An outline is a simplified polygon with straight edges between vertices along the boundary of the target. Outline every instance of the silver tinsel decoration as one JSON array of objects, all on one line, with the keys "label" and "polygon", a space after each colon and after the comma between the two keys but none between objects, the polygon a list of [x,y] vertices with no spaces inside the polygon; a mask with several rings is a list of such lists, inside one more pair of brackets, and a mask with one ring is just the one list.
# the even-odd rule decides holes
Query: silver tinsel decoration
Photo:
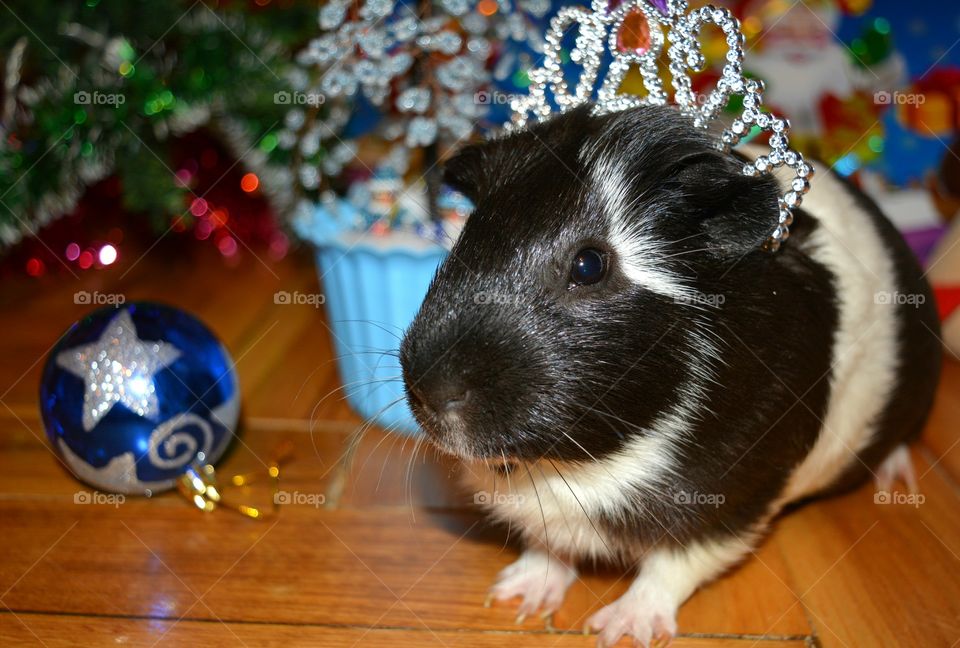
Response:
[{"label": "silver tinsel decoration", "polygon": [[430,89],[416,86],[407,88],[400,93],[396,100],[397,109],[403,112],[421,114],[425,112],[428,108],[430,103],[431,94]]},{"label": "silver tinsel decoration", "polygon": [[[291,201],[293,176],[287,169],[269,164],[264,154],[255,148],[254,134],[217,100],[188,103],[180,98],[174,109],[154,120],[153,129],[159,139],[180,135],[206,125],[224,136],[224,142],[233,154],[260,177],[263,190],[278,211],[286,212]],[[18,216],[16,224],[0,223],[0,248],[15,244],[26,234],[31,235],[51,221],[72,211],[88,187],[116,171],[116,151],[125,142],[122,133],[102,132],[90,156],[77,156],[80,141],[76,138],[55,179],[54,187],[42,195],[33,197],[28,220]],[[22,119],[31,119],[35,108],[43,103],[70,104],[77,87],[78,69],[62,65],[56,77],[40,78],[31,86],[19,86],[19,66],[26,40],[21,38],[7,56],[4,77],[4,99],[1,128],[9,127],[12,110],[19,105]],[[90,86],[106,93],[123,91],[122,80],[115,72],[122,58],[122,51],[132,46],[125,38],[100,32],[76,23],[62,25],[62,34],[92,48],[98,56],[100,66],[91,73]],[[212,11],[188,12],[177,25],[185,34],[199,37],[208,33],[230,32],[235,37],[242,32],[247,45],[269,61],[283,46],[271,40],[269,34],[244,28],[241,18],[215,15]],[[163,74],[177,64],[176,56],[159,55],[152,63]],[[285,129],[277,134],[288,150],[294,147],[295,133]],[[351,0],[334,0],[348,6]],[[310,57],[315,61],[317,45]],[[159,54],[163,48],[157,47],[154,52]],[[333,22],[334,15],[325,20]]]},{"label": "silver tinsel decoration", "polygon": [[406,145],[412,148],[426,146],[430,145],[435,141],[437,136],[438,124],[436,119],[419,116],[411,118],[406,129]]},{"label": "silver tinsel decoration", "polygon": [[[332,111],[342,104],[351,104],[358,94],[386,110],[378,134],[399,147],[422,147],[438,142],[457,142],[469,136],[490,105],[476,99],[477,93],[489,86],[492,78],[487,65],[492,52],[491,39],[520,41],[541,52],[543,38],[532,19],[544,16],[550,5],[549,0],[498,0],[498,12],[488,17],[478,11],[479,0],[435,0],[429,18],[417,15],[418,3],[389,0],[328,0],[319,10],[320,35],[296,56],[296,62],[313,82],[290,78],[291,87],[304,93],[318,92],[325,97],[325,110]],[[327,113],[317,118],[328,127],[327,131],[304,130],[303,106],[293,106],[279,135],[280,146],[289,149],[296,147],[306,156],[323,149],[319,170],[328,175],[339,173],[349,161],[355,146],[338,142],[348,117],[335,119]],[[416,61],[425,61],[433,70],[426,78],[415,78],[410,73]],[[320,180],[313,174],[297,169],[298,177],[314,186]],[[450,26],[453,19],[463,30]],[[310,137],[305,144],[298,139]],[[511,65],[519,59],[509,59]]]},{"label": "silver tinsel decoration", "polygon": [[[602,114],[645,104],[665,105],[668,100],[657,63],[667,41],[671,44],[667,51],[676,105],[683,114],[690,116],[698,127],[709,128],[732,95],[743,96],[743,111],[720,135],[716,147],[726,151],[736,145],[755,127],[770,133],[770,152],[743,166],[744,175],[769,174],[782,165],[793,169],[796,175],[789,188],[779,199],[779,223],[766,242],[764,248],[775,252],[788,237],[795,209],[808,189],[813,170],[799,152],[789,148],[787,120],[762,111],[763,82],[743,77],[744,40],[738,21],[728,9],[709,6],[689,11],[686,0],[626,0],[617,5],[607,0],[593,0],[591,10],[575,7],[562,8],[552,20],[546,35],[543,64],[529,72],[531,83],[527,95],[513,100],[511,129],[522,128],[532,119],[542,121],[554,111],[546,93],[549,88],[553,102],[561,112],[590,101],[596,91],[595,113]],[[714,89],[700,102],[692,90],[690,72],[700,72],[705,63],[698,39],[703,25],[715,25],[724,33],[728,48],[721,76]],[[570,58],[583,69],[572,93],[561,68],[561,39],[573,29],[578,35]],[[621,93],[619,89],[629,66],[638,66],[647,95],[642,97]],[[601,63],[607,50],[613,57],[601,83],[597,86]],[[628,18],[643,28],[624,29]]]}]

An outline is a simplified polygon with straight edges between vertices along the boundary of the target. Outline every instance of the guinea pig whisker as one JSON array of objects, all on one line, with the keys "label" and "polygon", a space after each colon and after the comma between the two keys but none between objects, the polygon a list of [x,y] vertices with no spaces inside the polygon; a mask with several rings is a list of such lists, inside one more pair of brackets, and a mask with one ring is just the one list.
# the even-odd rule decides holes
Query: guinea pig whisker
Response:
[{"label": "guinea pig whisker", "polygon": [[[325,395],[315,404],[310,417],[324,402],[338,392],[343,391],[345,396],[339,400],[342,400],[347,397],[347,390],[356,388],[358,390],[372,384],[381,383],[378,388],[384,383],[395,382],[400,380],[401,376],[397,376],[382,379],[358,381],[347,383],[331,390]],[[375,416],[379,416],[391,407],[404,400],[405,396],[401,396],[386,405],[377,412]],[[366,424],[360,428],[365,429]]]},{"label": "guinea pig whisker", "polygon": [[[387,452],[387,457],[381,465],[381,470],[380,470],[375,488],[375,493],[378,493],[386,466],[391,456],[393,455],[396,444],[402,437],[399,435],[384,435],[384,439],[388,437],[392,437],[392,441],[389,449]],[[406,439],[404,439],[404,444],[406,443]]]},{"label": "guinea pig whisker", "polygon": [[351,456],[358,446],[363,437],[366,433],[374,424],[374,420],[383,414],[390,408],[403,401],[403,397],[398,397],[378,410],[374,415],[362,424],[350,436],[347,443],[347,448],[341,458],[341,460],[349,455]]},{"label": "guinea pig whisker", "polygon": [[[421,466],[425,465],[427,454],[426,450],[428,446],[426,442],[426,437],[422,436],[417,436],[417,447],[414,454],[414,464],[413,469],[418,460]],[[411,470],[410,489],[411,501],[412,503],[413,489],[413,473]]]},{"label": "guinea pig whisker", "polygon": [[365,355],[385,355],[396,358],[399,358],[399,353],[397,350],[393,349],[384,350],[370,347],[371,348],[366,348],[360,347],[364,350],[356,350],[343,354],[343,357]]},{"label": "guinea pig whisker", "polygon": [[575,445],[591,459],[595,464],[599,464],[599,460],[587,450],[568,433],[564,430],[561,429],[561,433],[570,441]]},{"label": "guinea pig whisker", "polygon": [[401,336],[403,332],[399,327],[394,327],[399,329],[399,333],[390,330],[385,323],[362,319],[349,319],[347,320],[337,320],[337,322],[350,323],[359,323],[372,325],[393,336],[399,341],[401,340]]},{"label": "guinea pig whisker", "polygon": [[[425,436],[419,436],[417,442],[421,451],[422,449],[422,457],[419,449],[415,454],[415,460],[419,459],[421,466],[425,465],[427,460],[429,444]],[[412,507],[413,491],[413,475],[411,472],[410,491],[411,505]]]},{"label": "guinea pig whisker", "polygon": [[[355,432],[351,434],[348,440],[347,449],[344,453],[345,457],[351,450],[356,448],[351,446],[355,446],[366,431],[373,423],[368,420],[361,425]],[[330,391],[315,404],[311,412],[311,422],[318,407],[328,398],[339,391],[343,390],[361,383],[365,383],[367,381],[356,381],[342,385]],[[402,396],[382,408],[375,416],[378,416],[398,402],[402,400]]]},{"label": "guinea pig whisker", "polygon": [[[549,490],[555,501],[562,520],[566,528],[570,538],[576,538],[578,537],[571,526],[563,505],[543,471],[538,461],[535,465],[541,477],[545,486]],[[548,556],[554,556],[555,554],[548,549]],[[546,583],[547,573],[544,573],[544,583]]]},{"label": "guinea pig whisker", "polygon": [[710,250],[714,248],[705,247],[691,250],[684,250],[673,254],[667,255],[662,256],[661,259],[671,259],[690,254],[702,252]]},{"label": "guinea pig whisker", "polygon": [[[353,352],[344,354],[338,357],[341,358],[357,358],[366,364],[366,361],[369,360],[368,356],[376,356],[377,360],[375,367],[385,366],[385,368],[401,370],[402,368],[397,357],[381,351],[355,351]],[[395,364],[387,365],[381,365],[385,357],[393,358]],[[369,368],[369,364],[365,365]]]},{"label": "guinea pig whisker", "polygon": [[[594,398],[594,405],[602,404],[603,395],[599,396],[590,387],[589,382],[582,380],[578,380],[579,383],[587,389]],[[604,418],[603,420],[617,436],[621,440],[625,439],[623,432],[615,427],[614,425]],[[591,406],[586,406],[586,411],[603,415],[603,412]],[[622,419],[611,414],[611,416],[617,420],[635,428],[639,429],[638,427]]]},{"label": "guinea pig whisker", "polygon": [[[386,385],[402,382],[402,376],[393,376],[380,379],[372,380],[368,381],[365,385],[359,385],[355,387],[359,390],[361,386],[373,386],[368,395],[371,396]],[[400,397],[401,401],[407,397],[405,395]]]},{"label": "guinea pig whisker", "polygon": [[[601,419],[617,436],[619,440],[624,440],[625,436],[622,431],[612,424],[606,417]],[[609,414],[595,408],[587,406],[585,411],[594,413],[605,417]],[[618,417],[612,416],[615,419],[627,423]]]},{"label": "guinea pig whisker", "polygon": [[[512,531],[512,516],[507,517],[508,527],[503,547],[502,546],[501,551],[505,550]],[[513,493],[513,489],[510,476],[511,470],[506,470],[505,474],[508,492],[512,494]],[[504,450],[501,447],[500,453],[505,466],[507,462]],[[496,479],[497,471],[494,471],[494,479]]]},{"label": "guinea pig whisker", "polygon": [[321,404],[328,398],[340,391],[346,392],[347,389],[366,387],[371,384],[393,382],[401,380],[403,377],[398,375],[390,377],[378,379],[363,380],[353,381],[339,386],[333,389],[325,395],[318,401],[317,405]]},{"label": "guinea pig whisker", "polygon": [[525,469],[536,497],[541,515],[544,533],[544,542],[548,555],[552,554],[550,547],[549,536],[544,511],[541,499],[533,477],[528,466],[524,463],[524,469]]},{"label": "guinea pig whisker", "polygon": [[[604,420],[610,427],[616,431],[620,438],[623,438],[622,433],[616,430],[616,428],[608,421],[605,419],[609,418],[613,419],[632,429],[642,433],[647,432],[644,428],[634,423],[625,420],[620,417],[615,415],[611,412],[598,409],[591,407],[587,407],[587,410],[595,413],[605,418],[600,419]],[[683,477],[678,472],[677,476]],[[646,508],[640,503],[641,507]]]},{"label": "guinea pig whisker", "polygon": [[553,460],[547,459],[557,473],[560,478],[567,487],[570,492],[583,512],[585,517],[592,527],[598,538],[607,550],[610,555],[614,555],[613,554],[604,537],[597,528],[593,520],[579,498],[570,485],[558,467]]},{"label": "guinea pig whisker", "polygon": [[[373,387],[370,391],[371,395],[386,384],[391,384],[401,381],[401,376],[393,376],[384,378],[361,381],[357,381],[349,385],[350,394],[345,387],[344,392],[344,398],[361,392],[364,388]],[[401,400],[406,397],[400,396]]]},{"label": "guinea pig whisker", "polygon": [[[394,357],[389,355],[386,353],[381,353],[375,364],[373,371],[376,372],[380,369],[381,363],[385,357]],[[401,367],[397,365],[396,369],[400,369],[402,371]],[[399,357],[394,358],[399,362]]]},{"label": "guinea pig whisker", "polygon": [[564,508],[561,502],[549,481],[543,471],[540,465],[540,462],[536,462],[534,465],[541,477],[544,485],[549,491],[557,505],[557,509],[560,513],[561,518],[571,537],[576,537],[565,513]]},{"label": "guinea pig whisker", "polygon": [[[404,437],[399,451],[400,455],[406,454],[406,447],[409,440],[410,442],[410,437]],[[404,499],[406,499],[406,469],[403,473],[402,485],[401,483]],[[416,445],[416,441],[414,441],[415,447]],[[392,446],[391,451],[392,453]],[[408,463],[409,466],[409,460]]]},{"label": "guinea pig whisker", "polygon": [[704,231],[692,234],[682,238],[671,241],[665,243],[665,245],[670,246],[678,244],[688,240],[702,236],[706,236],[709,232]]},{"label": "guinea pig whisker", "polygon": [[561,430],[562,434],[576,445],[592,460],[594,464],[603,467],[604,471],[615,481],[620,481],[617,477],[612,474],[603,464],[565,431]]},{"label": "guinea pig whisker", "polygon": [[604,417],[604,421],[617,433],[619,438],[623,439],[624,437],[623,433],[615,428],[607,419],[612,419],[621,423],[634,430],[643,431],[642,427],[634,423],[629,422],[607,410],[603,410],[591,407],[588,407],[587,410]]},{"label": "guinea pig whisker", "polygon": [[[358,476],[362,474],[371,458],[381,446],[386,439],[391,438],[392,437],[394,444],[399,437],[397,435],[393,435],[389,433],[393,428],[395,426],[392,426],[386,430],[387,434],[384,434],[374,447],[367,455],[357,472]],[[363,427],[367,430],[369,430],[371,426],[366,424]],[[379,480],[378,482],[378,488],[379,486]]]},{"label": "guinea pig whisker", "polygon": [[424,436],[417,436],[407,467],[404,486],[404,492],[407,496],[408,501],[413,522],[416,523],[413,501],[413,482],[412,478],[414,465],[424,440]]}]

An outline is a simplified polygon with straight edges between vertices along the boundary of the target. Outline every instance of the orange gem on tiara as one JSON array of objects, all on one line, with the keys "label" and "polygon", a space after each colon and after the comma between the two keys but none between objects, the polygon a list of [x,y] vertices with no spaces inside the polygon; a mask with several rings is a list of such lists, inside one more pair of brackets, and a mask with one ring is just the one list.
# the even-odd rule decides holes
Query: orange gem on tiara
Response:
[{"label": "orange gem on tiara", "polygon": [[627,14],[624,19],[618,34],[617,41],[618,49],[622,52],[634,52],[638,54],[644,54],[650,47],[650,27],[645,15],[641,10],[634,10]]}]

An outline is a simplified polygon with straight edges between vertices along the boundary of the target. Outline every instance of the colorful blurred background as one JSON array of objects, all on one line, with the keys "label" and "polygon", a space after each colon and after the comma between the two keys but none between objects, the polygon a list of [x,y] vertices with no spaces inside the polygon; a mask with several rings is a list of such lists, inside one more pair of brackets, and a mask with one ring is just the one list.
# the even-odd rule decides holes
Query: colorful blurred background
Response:
[{"label": "colorful blurred background", "polygon": [[[415,180],[456,142],[480,135],[507,119],[509,97],[526,89],[525,70],[537,61],[544,24],[562,3],[543,0],[332,1],[319,3],[295,0],[221,0],[217,2],[162,2],[106,0],[66,3],[39,0],[8,8],[0,32],[3,83],[0,130],[0,276],[30,276],[42,283],[67,272],[96,272],[154,244],[180,252],[199,246],[215,246],[226,263],[249,252],[279,260],[298,242],[291,221],[330,190],[346,197],[382,233],[395,225],[435,222],[442,188],[419,189]],[[747,69],[766,79],[768,106],[792,118],[794,142],[883,198],[900,226],[911,233],[918,253],[924,256],[960,205],[960,165],[955,156],[960,113],[960,10],[952,3],[906,3],[889,0],[800,1],[750,0],[726,3],[739,16],[748,39]],[[411,195],[405,219],[397,219],[396,201]],[[443,203],[457,212],[455,196]]]}]

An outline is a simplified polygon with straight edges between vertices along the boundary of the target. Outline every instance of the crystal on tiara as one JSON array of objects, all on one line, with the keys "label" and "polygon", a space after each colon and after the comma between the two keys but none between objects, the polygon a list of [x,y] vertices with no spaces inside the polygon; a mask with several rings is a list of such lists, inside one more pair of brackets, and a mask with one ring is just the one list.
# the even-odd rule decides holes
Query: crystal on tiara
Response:
[{"label": "crystal on tiara", "polygon": [[[645,104],[667,105],[670,99],[663,87],[658,61],[666,42],[674,104],[699,127],[708,129],[732,95],[742,95],[743,110],[719,135],[717,147],[728,152],[755,128],[769,132],[769,153],[743,165],[744,175],[768,174],[783,166],[793,169],[796,176],[779,200],[780,222],[764,244],[764,249],[775,252],[788,237],[794,209],[799,206],[813,176],[813,168],[799,153],[788,147],[788,120],[762,111],[763,81],[745,78],[742,67],[744,38],[738,21],[727,9],[710,6],[689,10],[687,0],[593,0],[590,10],[580,7],[563,7],[552,20],[546,33],[543,64],[529,72],[530,85],[528,94],[511,101],[512,117],[508,128],[521,128],[531,120],[542,121],[551,115],[554,104],[561,113],[592,100],[596,91],[594,113],[600,114],[618,111]],[[714,88],[700,103],[693,91],[690,73],[702,71],[705,61],[699,41],[700,29],[710,23],[723,32],[727,48],[721,75]],[[579,27],[570,60],[581,66],[581,72],[572,93],[561,68],[561,42],[567,30],[575,26]],[[631,64],[638,67],[647,95],[621,94],[620,86]],[[611,60],[601,83],[596,87],[605,50],[610,52]],[[553,104],[547,99],[548,88],[553,98]]]}]

